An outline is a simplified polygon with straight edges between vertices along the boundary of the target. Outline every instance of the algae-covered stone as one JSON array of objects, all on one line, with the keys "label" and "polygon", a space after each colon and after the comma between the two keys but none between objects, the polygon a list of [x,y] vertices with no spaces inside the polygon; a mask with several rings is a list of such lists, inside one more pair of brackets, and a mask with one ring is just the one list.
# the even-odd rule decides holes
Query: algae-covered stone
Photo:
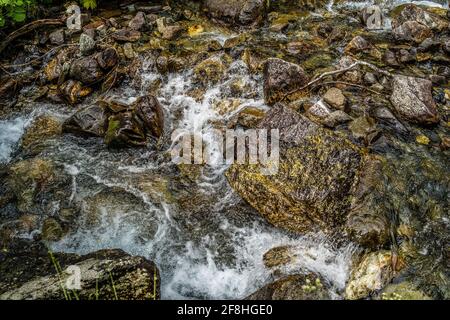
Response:
[{"label": "algae-covered stone", "polygon": [[[274,225],[295,232],[304,232],[320,228],[324,230],[331,230],[343,224],[350,205],[350,189],[361,163],[362,156],[361,151],[345,138],[321,127],[293,111],[282,105],[277,105],[267,113],[266,117],[260,123],[258,128],[279,129],[282,146],[280,152],[279,171],[274,175],[264,175],[258,165],[232,165],[226,173],[230,185],[268,221]],[[284,143],[289,147],[283,147]]]},{"label": "algae-covered stone", "polygon": [[43,190],[54,183],[57,179],[54,166],[52,162],[48,160],[39,158],[33,158],[35,159],[23,160],[12,165],[9,169],[9,174],[8,181],[11,188],[15,194],[18,201],[18,209],[23,212],[28,211],[31,207],[37,193]]},{"label": "algae-covered stone", "polygon": [[423,292],[416,287],[415,285],[408,281],[404,281],[396,284],[391,284],[384,288],[380,295],[379,294],[379,299],[384,300],[431,300],[431,298]]},{"label": "algae-covered stone", "polygon": [[225,73],[225,66],[223,62],[218,58],[210,58],[203,61],[194,68],[194,80],[199,83],[206,85],[212,83],[216,83],[220,81],[224,77]]},{"label": "algae-covered stone", "polygon": [[379,251],[370,253],[364,256],[360,262],[352,272],[345,289],[345,298],[351,300],[360,299],[368,297],[370,294],[382,289],[391,281],[394,275],[393,264],[393,254],[389,251]]},{"label": "algae-covered stone", "polygon": [[22,148],[27,149],[37,144],[44,142],[45,140],[53,138],[61,134],[62,129],[61,122],[57,119],[51,116],[47,115],[43,115],[35,119],[27,128],[22,138]]},{"label": "algae-covered stone", "polygon": [[306,275],[294,275],[283,278],[267,285],[246,298],[248,300],[329,300],[331,298],[328,292],[328,287],[324,281],[319,276],[312,274],[308,274]]}]

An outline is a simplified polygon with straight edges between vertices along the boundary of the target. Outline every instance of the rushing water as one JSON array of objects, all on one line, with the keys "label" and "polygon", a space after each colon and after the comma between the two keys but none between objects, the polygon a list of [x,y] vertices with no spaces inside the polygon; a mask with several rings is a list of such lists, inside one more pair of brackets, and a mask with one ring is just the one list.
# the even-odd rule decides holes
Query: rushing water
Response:
[{"label": "rushing water", "polygon": [[[157,72],[150,59],[143,60],[140,87],[127,82],[111,94],[130,102],[145,93],[157,81],[163,83],[157,96],[164,109],[166,134],[163,145],[159,150],[145,149],[108,150],[100,139],[63,135],[49,142],[38,156],[49,159],[61,166],[71,182],[65,203],[54,202],[55,212],[62,207],[76,208],[77,217],[73,231],[52,246],[53,250],[83,254],[105,248],[120,248],[132,254],[144,256],[156,262],[161,272],[163,298],[214,299],[242,298],[274,279],[271,273],[263,264],[263,254],[273,247],[291,245],[298,259],[284,269],[284,273],[318,272],[331,284],[334,297],[339,298],[347,280],[352,257],[357,248],[351,244],[337,246],[323,234],[305,235],[293,235],[270,226],[232,191],[224,176],[225,165],[207,168],[192,176],[182,177],[167,155],[170,148],[170,133],[179,128],[201,133],[228,119],[247,106],[265,109],[260,76],[250,74],[245,64],[238,59],[229,65],[226,78],[218,84],[210,85],[199,102],[187,93],[196,86],[192,81],[192,71],[162,75]],[[0,165],[16,160],[14,156],[26,127],[35,117],[47,113],[64,120],[75,111],[67,106],[35,103],[29,106],[29,111],[6,120],[0,120]],[[239,79],[251,94],[242,93],[238,98],[230,91],[230,84]],[[225,111],[218,109],[217,103],[227,99],[239,99],[238,106]],[[212,153],[218,152],[213,139],[205,141]],[[224,41],[228,36],[204,33],[209,37]],[[362,3],[355,0],[354,6]],[[398,4],[406,1],[394,1]]]},{"label": "rushing water", "polygon": [[[224,177],[225,165],[205,170],[188,186],[163,188],[179,180],[169,159],[160,155],[167,153],[170,143],[165,144],[164,150],[153,150],[141,149],[114,151],[108,150],[100,140],[95,138],[80,138],[65,134],[50,143],[39,155],[62,166],[72,182],[66,206],[78,208],[79,212],[76,230],[52,246],[55,251],[85,253],[104,248],[120,248],[130,253],[144,256],[155,261],[162,272],[162,298],[243,298],[272,279],[270,271],[264,267],[262,257],[271,248],[282,245],[292,245],[300,259],[284,271],[290,273],[314,271],[319,273],[331,283],[336,297],[345,284],[354,247],[350,245],[338,248],[323,235],[306,236],[295,236],[287,234],[268,225],[231,190]],[[191,71],[163,76],[155,72],[150,64],[143,63],[142,84],[138,91],[127,84],[112,94],[129,101],[147,91],[149,85],[159,79],[163,84],[158,97],[165,110],[166,126],[166,135],[178,128],[189,129],[197,132],[206,131],[217,121],[227,119],[246,106],[254,106],[264,109],[260,76],[250,75],[243,61],[236,61],[229,66],[228,75],[221,83],[209,87],[201,101],[195,100],[186,93],[193,87]],[[0,136],[1,151],[0,156],[3,161],[9,161],[12,151],[16,148],[27,122],[22,115],[14,119],[0,122],[2,128]],[[229,84],[239,77],[254,93],[252,97],[240,97],[239,107],[224,113],[216,110],[217,101],[231,97]],[[64,119],[74,111],[62,106],[48,105],[30,106],[39,110],[30,117],[48,113]],[[55,203],[56,209],[62,204]],[[205,143],[215,144],[213,140]],[[92,223],[93,213],[96,217]]]}]

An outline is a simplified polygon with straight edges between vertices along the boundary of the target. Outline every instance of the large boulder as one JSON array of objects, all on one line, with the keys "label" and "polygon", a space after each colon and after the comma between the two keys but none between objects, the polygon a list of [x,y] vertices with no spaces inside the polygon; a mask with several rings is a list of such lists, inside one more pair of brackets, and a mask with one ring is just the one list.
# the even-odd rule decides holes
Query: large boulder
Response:
[{"label": "large boulder", "polygon": [[300,233],[313,230],[318,227],[324,230],[331,230],[342,225],[350,205],[350,190],[361,163],[362,151],[345,138],[319,126],[302,116],[282,105],[277,105],[270,110],[260,124],[259,128],[279,129],[281,142],[279,167],[278,174],[265,176],[258,165],[232,165],[226,173],[230,185],[268,221],[274,225],[288,230]]},{"label": "large boulder", "polygon": [[392,87],[392,93],[390,99],[394,108],[400,117],[410,122],[422,124],[431,124],[438,123],[440,119],[431,91],[432,87],[431,81],[424,79],[399,75],[393,76]]},{"label": "large boulder", "polygon": [[225,2],[218,0],[205,0],[204,6],[210,17],[231,25],[249,25],[261,21],[266,11],[266,0],[230,0]]},{"label": "large boulder", "polygon": [[294,275],[283,278],[267,285],[257,291],[246,298],[248,300],[327,300],[331,299],[326,283],[319,277],[313,274],[309,274],[305,275]]},{"label": "large boulder", "polygon": [[297,233],[303,233],[320,229],[326,232],[343,234],[347,222],[347,231],[354,240],[365,246],[377,247],[389,240],[388,235],[389,224],[384,211],[378,209],[377,202],[382,193],[373,196],[367,195],[367,190],[372,190],[383,181],[376,170],[369,170],[377,160],[371,155],[365,155],[364,151],[341,135],[320,126],[282,104],[278,104],[269,111],[259,124],[258,128],[279,129],[280,139],[280,156],[277,174],[266,176],[259,165],[250,165],[234,164],[226,171],[226,176],[232,188],[260,213],[268,222],[278,227]]},{"label": "large boulder", "polygon": [[298,65],[284,61],[284,60],[276,58],[270,58],[265,62],[263,71],[264,77],[264,96],[266,104],[272,105],[282,99],[288,93],[303,86],[308,82],[308,78],[303,69]]},{"label": "large boulder", "polygon": [[432,36],[432,30],[426,26],[415,21],[406,21],[406,22],[395,28],[392,31],[395,39],[399,41],[415,42],[417,44],[421,43],[426,39]]},{"label": "large boulder", "polygon": [[[26,245],[18,250],[3,251],[0,255],[0,296],[0,300],[155,300],[160,298],[160,281],[159,272],[154,263],[142,257],[130,255],[121,250],[103,250],[80,256],[75,254],[49,253],[43,245]],[[67,283],[73,283],[69,277],[75,275],[74,270],[80,271],[81,289],[67,288]]]}]

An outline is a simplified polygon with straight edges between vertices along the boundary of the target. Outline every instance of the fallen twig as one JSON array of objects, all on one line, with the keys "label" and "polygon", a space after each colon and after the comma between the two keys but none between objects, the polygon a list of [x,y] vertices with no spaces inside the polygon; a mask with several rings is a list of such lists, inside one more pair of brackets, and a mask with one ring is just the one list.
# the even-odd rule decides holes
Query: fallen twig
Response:
[{"label": "fallen twig", "polygon": [[289,96],[300,91],[304,90],[325,78],[326,77],[338,74],[349,71],[353,69],[358,66],[362,65],[370,68],[373,70],[386,76],[392,77],[392,74],[379,68],[372,64],[364,61],[356,60],[356,62],[345,68],[340,69],[323,73],[321,75],[307,83],[307,84],[301,87],[291,91],[285,94],[281,100],[282,101],[283,101]]},{"label": "fallen twig", "polygon": [[341,84],[349,86],[351,86],[366,90],[370,92],[378,95],[382,95],[382,93],[371,89],[367,87],[361,85],[355,84],[349,82],[341,81],[329,81],[319,84],[317,84],[317,86],[321,86],[333,84]]},{"label": "fallen twig", "polygon": [[0,43],[0,53],[14,40],[19,37],[28,33],[38,28],[43,26],[58,25],[62,25],[64,24],[63,20],[59,19],[43,19],[41,20],[37,20],[30,23],[9,34],[4,41]]}]

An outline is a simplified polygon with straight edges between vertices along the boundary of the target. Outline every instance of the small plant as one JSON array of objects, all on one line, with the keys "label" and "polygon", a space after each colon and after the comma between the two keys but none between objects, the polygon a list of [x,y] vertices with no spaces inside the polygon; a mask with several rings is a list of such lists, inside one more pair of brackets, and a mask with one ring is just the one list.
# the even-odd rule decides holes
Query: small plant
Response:
[{"label": "small plant", "polygon": [[15,23],[20,23],[26,20],[27,16],[27,11],[30,7],[35,5],[35,0],[0,0],[0,28],[6,25],[7,20],[10,20]]}]

